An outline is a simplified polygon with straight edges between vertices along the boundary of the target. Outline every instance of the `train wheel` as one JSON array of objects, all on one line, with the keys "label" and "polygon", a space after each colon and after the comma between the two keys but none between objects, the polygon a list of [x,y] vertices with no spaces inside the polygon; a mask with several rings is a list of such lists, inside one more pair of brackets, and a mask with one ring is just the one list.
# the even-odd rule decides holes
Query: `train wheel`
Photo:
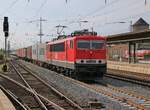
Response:
[{"label": "train wheel", "polygon": [[66,71],[64,73],[65,76],[69,76],[69,70],[67,68]]},{"label": "train wheel", "polygon": [[73,73],[73,71],[71,70],[69,70],[68,75],[70,77],[72,77]]},{"label": "train wheel", "polygon": [[73,71],[71,75],[72,78],[78,80],[78,72]]}]

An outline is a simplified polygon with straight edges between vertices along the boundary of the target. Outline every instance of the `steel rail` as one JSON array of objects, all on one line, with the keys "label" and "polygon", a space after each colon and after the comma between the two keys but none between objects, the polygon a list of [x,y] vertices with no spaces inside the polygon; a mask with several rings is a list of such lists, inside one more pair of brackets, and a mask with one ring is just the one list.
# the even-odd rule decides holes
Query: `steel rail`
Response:
[{"label": "steel rail", "polygon": [[107,89],[106,90],[101,88],[93,87],[91,88],[96,89],[94,90],[105,95],[106,96],[110,97],[122,103],[127,103],[125,104],[132,106],[130,107],[134,107],[138,109],[145,110],[149,110],[143,106],[145,105],[141,105],[135,101],[132,100],[120,95],[119,93],[118,95],[116,91],[111,91]]},{"label": "steel rail", "polygon": [[[33,96],[34,92],[22,84],[5,75],[1,74],[0,73],[0,77],[9,81],[23,89],[28,92],[32,94]],[[64,109],[58,105],[50,101],[46,98],[43,96],[39,94],[36,95],[40,96],[38,97],[45,101],[49,103],[49,104],[53,106],[54,109],[59,110],[66,110]]]},{"label": "steel rail", "polygon": [[150,99],[149,99],[144,96],[138,94],[134,92],[130,91],[126,89],[121,89],[114,87],[110,85],[107,86],[114,91],[127,94],[128,95],[132,97],[135,97],[142,100],[149,101],[150,101]]},{"label": "steel rail", "polygon": [[[145,110],[149,110],[149,108],[147,108],[143,105],[142,104],[138,104],[137,102],[130,99],[126,98],[122,96],[114,95],[115,93],[116,95],[116,91],[113,92],[113,93],[109,91],[106,90],[110,89],[110,86],[106,87],[105,85],[105,89],[100,88],[102,87],[99,88],[95,86],[84,83],[76,80],[71,79],[67,77],[64,78],[69,79],[73,81],[77,84],[85,88],[86,88],[96,91],[98,93],[102,94],[107,97],[111,98],[119,102],[120,103],[124,104],[124,103],[128,105],[129,106],[137,108],[135,109]],[[150,101],[146,99],[147,100],[143,99],[147,102],[144,103],[146,103]],[[124,91],[123,92],[124,94]]]},{"label": "steel rail", "polygon": [[[22,104],[27,110],[31,110],[31,108],[29,108],[29,106],[24,103]],[[19,101],[17,96],[15,96],[9,89],[8,91],[9,93]]]},{"label": "steel rail", "polygon": [[[146,97],[141,95],[134,92],[129,91],[129,90],[117,88],[118,87],[114,87],[110,85],[107,85],[108,89],[111,89],[109,90],[114,92],[114,93],[123,95],[124,98],[126,103],[127,103],[134,106],[139,109],[146,110],[148,110],[149,107],[150,109],[150,99],[149,99]],[[147,104],[148,106],[148,109],[147,107],[147,106],[144,105]]]},{"label": "steel rail", "polygon": [[35,93],[35,89],[34,91],[25,79],[24,78],[22,74],[21,76],[21,74],[10,60],[10,63],[13,67],[16,72],[20,77],[28,88],[33,91],[34,94],[33,94],[35,98],[36,99],[43,110],[49,110],[47,108],[38,96],[36,92]]},{"label": "steel rail", "polygon": [[[149,105],[148,108],[144,104],[148,103],[146,101],[148,100],[144,98],[145,102],[140,104],[140,103],[137,102],[131,99],[128,99],[128,97],[124,97],[126,96],[116,94],[116,92],[120,91],[117,89],[113,89],[113,90],[112,94],[111,91],[108,91],[113,88],[107,87],[106,90],[104,90],[101,88],[94,87],[90,85],[88,85],[84,83],[77,81],[74,82],[78,82],[76,83],[80,85],[80,86],[84,85],[85,89],[86,87],[91,89],[108,97],[112,98],[116,100],[120,103],[124,103],[129,106],[133,107],[137,109],[145,110],[149,110]],[[142,101],[142,99],[141,99],[136,96],[135,97],[139,99],[136,99]],[[122,94],[127,95],[123,90]],[[22,67],[26,68],[26,67],[24,64]],[[29,70],[33,71],[30,69],[29,69]],[[131,96],[133,95],[131,94],[130,94]],[[33,72],[36,73],[38,72]],[[70,79],[69,77],[68,79]]]},{"label": "steel rail", "polygon": [[1,85],[0,86],[1,90],[5,93],[7,94],[5,95],[9,96],[7,97],[13,100],[13,103],[17,104],[17,106],[19,106],[21,110],[31,110],[24,105],[13,95],[12,94],[11,92],[7,90]]},{"label": "steel rail", "polygon": [[[129,106],[134,107],[138,109],[144,110],[149,110],[149,108],[147,109],[147,107],[146,109],[144,105],[140,104],[133,100],[127,98],[127,97],[116,95],[114,95],[116,91],[120,91],[118,90],[117,90],[112,93],[110,91],[104,90],[100,88],[94,87],[90,85],[88,85],[84,83],[78,81],[74,81],[78,83],[77,84],[81,85],[79,86],[84,85],[85,88],[89,88],[95,91],[104,95],[108,97],[110,97],[120,102],[121,103],[125,103]],[[26,66],[24,65],[18,64],[22,66],[22,68],[26,68],[29,72],[30,69],[31,73],[33,71]],[[125,94],[124,90],[123,93],[124,94]],[[38,73],[36,72],[33,73],[35,75],[34,73]],[[70,79],[69,77],[68,79]],[[110,89],[109,87],[108,89]]]},{"label": "steel rail", "polygon": [[133,83],[142,85],[143,86],[150,87],[150,83],[146,81],[133,78],[125,76],[116,75],[109,73],[108,73],[103,76],[108,77],[115,79],[121,80]]},{"label": "steel rail", "polygon": [[83,110],[83,108],[82,108],[71,100],[60,92],[53,87],[51,86],[38,76],[35,74],[34,73],[38,73],[36,72],[32,73],[34,72],[33,71],[24,65],[22,64],[23,65],[19,64],[17,65],[19,65],[25,70],[35,77],[37,79],[40,81],[46,86],[52,90],[56,93],[61,97],[66,99],[66,101],[67,101],[75,107],[79,109],[79,110]]}]

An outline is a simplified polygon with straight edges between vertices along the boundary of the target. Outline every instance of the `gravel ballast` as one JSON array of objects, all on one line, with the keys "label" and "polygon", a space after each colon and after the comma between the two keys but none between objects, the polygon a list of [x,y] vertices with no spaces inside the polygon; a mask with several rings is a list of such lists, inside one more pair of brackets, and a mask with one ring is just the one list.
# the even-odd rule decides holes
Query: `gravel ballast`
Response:
[{"label": "gravel ballast", "polygon": [[39,76],[49,84],[56,88],[58,90],[72,100],[77,103],[82,107],[85,107],[89,105],[88,103],[92,101],[96,102],[100,102],[105,108],[103,109],[108,110],[134,110],[134,108],[132,109],[127,106],[124,106],[124,104],[120,104],[120,103],[101,94],[94,91],[94,90],[84,87],[83,85],[77,84],[77,80],[76,82],[75,80],[64,76],[57,73],[44,68],[38,66],[24,61],[19,61],[22,63],[26,66],[33,71],[35,71],[38,76]]}]

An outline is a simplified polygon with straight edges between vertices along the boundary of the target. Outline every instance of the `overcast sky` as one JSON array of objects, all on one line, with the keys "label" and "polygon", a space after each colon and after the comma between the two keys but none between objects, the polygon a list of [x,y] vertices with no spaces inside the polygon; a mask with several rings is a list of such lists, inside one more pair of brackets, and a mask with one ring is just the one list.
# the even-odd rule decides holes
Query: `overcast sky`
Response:
[{"label": "overcast sky", "polygon": [[[55,26],[60,24],[68,27],[63,31],[67,34],[69,34],[75,30],[84,29],[90,29],[93,27],[95,31],[97,31],[99,35],[105,36],[114,34],[127,32],[130,31],[131,20],[133,25],[141,16],[150,24],[150,0],[146,0],[147,2],[145,6],[145,0],[107,0],[106,5],[104,0],[67,0],[67,4],[65,0],[1,0],[0,9],[0,17],[1,21],[0,26],[0,48],[4,48],[4,38],[2,29],[3,17],[8,15],[10,24],[10,35],[8,39],[11,41],[11,47],[16,48],[28,46],[39,41],[39,36],[37,35],[39,32],[39,18],[41,17],[47,21],[43,21],[43,31],[44,35],[43,38],[43,42],[47,41],[51,39],[56,36],[56,30]],[[79,23],[79,21],[89,21],[86,23]],[[123,22],[125,23],[118,23]]]}]

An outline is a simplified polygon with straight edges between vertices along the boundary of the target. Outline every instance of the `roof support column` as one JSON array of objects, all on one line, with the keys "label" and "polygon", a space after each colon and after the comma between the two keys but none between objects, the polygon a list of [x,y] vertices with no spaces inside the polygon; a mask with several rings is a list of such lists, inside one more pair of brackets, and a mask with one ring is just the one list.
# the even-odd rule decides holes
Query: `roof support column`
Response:
[{"label": "roof support column", "polygon": [[128,50],[129,48],[128,52],[129,52],[128,62],[131,63],[131,56],[132,58],[131,52],[131,48],[132,50],[131,45],[132,47],[131,42],[128,43]]},{"label": "roof support column", "polygon": [[134,43],[133,46],[133,62],[136,63],[136,43]]}]

